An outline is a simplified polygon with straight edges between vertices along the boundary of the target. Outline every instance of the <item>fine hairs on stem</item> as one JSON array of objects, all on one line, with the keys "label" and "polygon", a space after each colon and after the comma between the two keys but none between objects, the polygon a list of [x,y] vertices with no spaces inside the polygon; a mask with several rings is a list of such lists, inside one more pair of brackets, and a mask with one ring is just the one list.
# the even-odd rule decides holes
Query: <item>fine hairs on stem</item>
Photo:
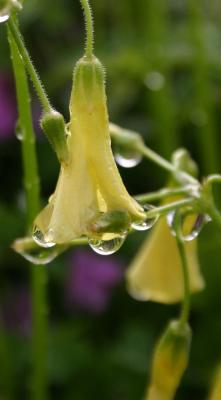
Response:
[{"label": "fine hairs on stem", "polygon": [[91,8],[88,0],[80,0],[80,2],[84,12],[86,29],[86,42],[85,51],[86,55],[88,58],[92,58],[93,54],[94,46],[94,34],[93,17]]}]

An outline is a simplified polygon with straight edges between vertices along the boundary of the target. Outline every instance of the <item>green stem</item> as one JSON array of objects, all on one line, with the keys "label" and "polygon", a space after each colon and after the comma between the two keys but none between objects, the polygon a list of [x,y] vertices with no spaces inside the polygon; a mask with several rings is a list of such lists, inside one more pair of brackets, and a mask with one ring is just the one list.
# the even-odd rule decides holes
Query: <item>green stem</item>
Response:
[{"label": "green stem", "polygon": [[[22,143],[22,152],[27,211],[27,223],[29,231],[34,219],[39,210],[39,205],[40,201],[39,196],[39,184],[34,134],[31,115],[29,89],[23,62],[17,48],[17,42],[14,41],[14,37],[9,27],[8,34],[15,80],[19,114],[19,119],[23,134]],[[45,313],[46,305],[46,269],[41,266],[32,266],[32,346],[33,368],[33,376],[32,387],[34,400],[46,400],[47,385],[46,362],[46,350],[47,322]]]},{"label": "green stem", "polygon": [[185,188],[169,189],[165,188],[155,192],[144,194],[139,195],[135,196],[135,199],[140,202],[142,203],[154,201],[162,200],[168,197],[175,196],[184,195],[189,193],[189,188],[187,187],[183,187]]},{"label": "green stem", "polygon": [[80,0],[80,2],[84,11],[86,27],[86,44],[85,51],[86,55],[88,58],[92,58],[93,54],[94,42],[94,35],[93,18],[91,8],[88,0]]},{"label": "green stem", "polygon": [[10,32],[18,48],[20,54],[23,60],[34,86],[36,91],[38,95],[43,108],[46,111],[50,111],[52,108],[43,85],[33,64],[28,52],[25,46],[24,41],[17,25],[11,16],[7,24]]},{"label": "green stem", "polygon": [[180,236],[179,232],[179,228],[178,228],[176,233],[176,239],[178,248],[180,255],[182,267],[183,276],[184,290],[184,296],[182,304],[181,312],[180,317],[180,324],[183,328],[186,324],[188,321],[190,309],[190,288],[189,277],[188,264],[185,249],[184,243]]},{"label": "green stem", "polygon": [[173,202],[164,206],[156,207],[154,209],[147,212],[146,215],[147,218],[152,218],[158,215],[162,216],[170,212],[171,211],[187,206],[192,206],[196,205],[196,200],[192,198],[187,198],[189,199],[180,200],[176,202]]},{"label": "green stem", "polygon": [[198,184],[198,181],[186,172],[178,170],[177,169],[174,165],[162,157],[157,153],[145,145],[140,143],[136,148],[143,156],[152,161],[164,169],[175,174],[176,177],[181,180],[192,184]]}]

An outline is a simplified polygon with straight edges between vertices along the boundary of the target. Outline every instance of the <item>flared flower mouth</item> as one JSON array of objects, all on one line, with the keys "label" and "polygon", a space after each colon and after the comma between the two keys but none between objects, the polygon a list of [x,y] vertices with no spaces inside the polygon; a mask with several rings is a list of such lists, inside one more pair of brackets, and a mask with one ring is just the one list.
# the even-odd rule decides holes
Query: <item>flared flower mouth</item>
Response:
[{"label": "flared flower mouth", "polygon": [[[109,123],[107,110],[103,67],[95,57],[91,59],[84,57],[76,64],[70,106],[70,122],[68,126],[67,144],[69,156],[68,163],[62,163],[57,185],[54,193],[50,198],[48,204],[38,216],[35,221],[34,238],[41,245],[47,247],[58,244],[69,242],[83,235],[91,237],[94,233],[90,226],[103,214],[122,211],[129,216],[128,230],[132,222],[144,219],[145,215],[142,208],[128,193],[123,183],[115,163],[111,148],[111,143],[109,131]],[[101,236],[109,240],[117,236],[116,232],[109,231],[103,232]]]},{"label": "flared flower mouth", "polygon": [[[175,237],[171,233],[165,217],[162,217],[157,223],[152,232],[145,241],[129,268],[126,274],[129,293],[136,299],[145,301],[150,300],[167,304],[179,302],[183,299],[184,292],[183,283],[182,268],[180,256],[177,246]],[[185,249],[188,262],[190,285],[190,289],[192,293],[197,292],[203,289],[205,284],[202,276],[200,270],[197,251],[197,239],[185,243]]]}]

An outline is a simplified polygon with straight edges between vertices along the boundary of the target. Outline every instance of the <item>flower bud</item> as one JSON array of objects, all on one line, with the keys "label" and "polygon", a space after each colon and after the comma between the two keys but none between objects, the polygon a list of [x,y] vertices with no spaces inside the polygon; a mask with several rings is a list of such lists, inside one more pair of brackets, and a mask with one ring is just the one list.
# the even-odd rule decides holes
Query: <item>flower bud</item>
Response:
[{"label": "flower bud", "polygon": [[0,23],[8,20],[12,12],[16,10],[20,10],[22,7],[21,2],[18,0],[0,0]]},{"label": "flower bud", "polygon": [[157,344],[153,358],[151,377],[149,389],[147,395],[146,400],[172,400],[174,397],[188,363],[191,338],[191,330],[189,325],[181,326],[179,321],[171,321]]},{"label": "flower bud", "polygon": [[41,127],[44,132],[48,138],[48,139],[56,153],[60,162],[68,162],[68,151],[66,137],[66,128],[64,119],[62,114],[61,114],[55,110],[51,110],[50,112],[45,112],[41,119]]}]

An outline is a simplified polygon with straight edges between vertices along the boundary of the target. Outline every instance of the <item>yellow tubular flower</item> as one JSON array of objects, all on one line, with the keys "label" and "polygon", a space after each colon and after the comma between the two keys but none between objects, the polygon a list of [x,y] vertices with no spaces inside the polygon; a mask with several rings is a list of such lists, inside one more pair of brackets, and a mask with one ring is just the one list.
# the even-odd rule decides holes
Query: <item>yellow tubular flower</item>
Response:
[{"label": "yellow tubular flower", "polygon": [[117,168],[112,154],[107,110],[103,67],[97,58],[84,57],[77,62],[75,70],[70,105],[70,115],[69,134],[67,140],[69,155],[68,163],[61,163],[61,169],[55,192],[49,200],[49,203],[37,217],[35,223],[37,227],[37,232],[42,234],[46,243],[66,243],[82,235],[90,235],[90,225],[100,214],[117,210],[121,210],[129,213],[131,221],[144,219],[143,210],[134,199],[130,197],[123,183]]},{"label": "yellow tubular flower", "polygon": [[[153,230],[144,242],[128,269],[126,277],[127,277],[128,289],[132,296],[139,300],[150,300],[167,304],[178,302],[182,300],[184,291],[183,284],[182,265],[175,237],[173,237],[167,224],[166,218],[162,217],[156,224]],[[189,271],[190,287],[191,292],[196,292],[204,289],[204,281],[200,271],[197,252],[197,239],[185,243],[185,247]]]},{"label": "yellow tubular flower", "polygon": [[187,324],[183,327],[181,327],[178,321],[172,321],[169,325],[157,344],[154,355],[152,367],[150,385],[145,400],[173,400],[176,392],[188,363],[191,338],[191,332],[190,328]]}]

